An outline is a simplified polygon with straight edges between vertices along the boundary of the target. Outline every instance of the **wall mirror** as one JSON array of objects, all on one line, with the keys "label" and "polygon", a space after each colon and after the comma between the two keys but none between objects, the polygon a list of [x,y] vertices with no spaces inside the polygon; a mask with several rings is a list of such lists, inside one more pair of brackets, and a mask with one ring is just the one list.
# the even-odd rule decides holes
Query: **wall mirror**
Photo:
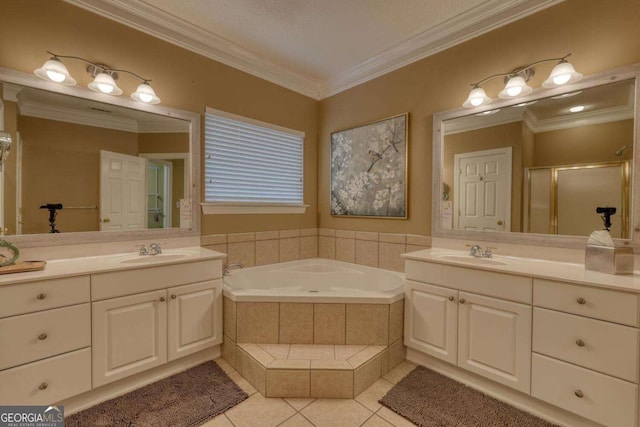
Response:
[{"label": "wall mirror", "polygon": [[612,218],[611,235],[625,243],[636,243],[638,218],[633,209],[639,190],[637,183],[638,151],[635,143],[638,130],[637,109],[638,103],[637,80],[638,66],[592,76],[565,88],[537,89],[531,95],[518,100],[501,101],[473,110],[461,109],[437,114],[434,118],[434,167],[433,236],[438,237],[580,247],[591,232],[603,228],[602,217],[595,212],[597,207],[616,207],[616,213]]},{"label": "wall mirror", "polygon": [[0,69],[2,128],[11,133],[13,141],[10,154],[1,166],[2,193],[0,199],[0,220],[4,236],[9,240],[27,245],[74,242],[85,242],[194,235],[199,235],[198,190],[199,114],[162,107],[142,105],[122,97],[109,97],[76,87],[61,87],[22,73]]}]

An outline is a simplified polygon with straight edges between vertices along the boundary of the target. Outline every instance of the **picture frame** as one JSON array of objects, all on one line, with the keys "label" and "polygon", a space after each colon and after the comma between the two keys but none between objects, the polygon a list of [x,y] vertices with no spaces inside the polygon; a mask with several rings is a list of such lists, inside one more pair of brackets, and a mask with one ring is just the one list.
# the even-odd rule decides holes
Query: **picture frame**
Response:
[{"label": "picture frame", "polygon": [[409,113],[404,113],[331,133],[331,160],[330,207],[332,216],[341,217],[404,219],[408,218],[408,177]]}]

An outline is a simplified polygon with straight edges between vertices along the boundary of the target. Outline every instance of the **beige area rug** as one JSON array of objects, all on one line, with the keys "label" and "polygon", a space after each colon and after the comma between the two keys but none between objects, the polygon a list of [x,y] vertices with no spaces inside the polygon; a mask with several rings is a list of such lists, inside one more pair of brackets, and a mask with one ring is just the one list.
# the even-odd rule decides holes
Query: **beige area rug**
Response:
[{"label": "beige area rug", "polygon": [[555,425],[500,401],[426,368],[419,366],[410,373],[388,392],[379,402],[419,426],[424,427],[552,427]]},{"label": "beige area rug", "polygon": [[237,386],[215,362],[210,361],[126,394],[67,417],[64,425],[68,427],[98,427],[103,426],[132,427],[150,426],[165,427],[185,427],[198,426],[246,399],[248,395]]}]

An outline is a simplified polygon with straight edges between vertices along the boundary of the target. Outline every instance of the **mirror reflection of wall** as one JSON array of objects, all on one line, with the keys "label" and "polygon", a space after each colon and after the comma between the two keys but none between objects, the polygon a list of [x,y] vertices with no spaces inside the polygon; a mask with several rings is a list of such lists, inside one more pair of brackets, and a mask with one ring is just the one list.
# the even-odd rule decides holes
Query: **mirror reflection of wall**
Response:
[{"label": "mirror reflection of wall", "polygon": [[[48,203],[61,203],[64,207],[56,215],[56,228],[63,233],[101,230],[101,225],[111,220],[105,212],[100,196],[100,151],[138,157],[142,154],[154,156],[161,162],[164,156],[170,164],[176,163],[173,174],[162,182],[170,184],[169,198],[160,195],[167,207],[162,209],[159,223],[145,223],[144,227],[163,228],[180,226],[179,201],[186,197],[185,184],[189,179],[187,161],[189,154],[189,123],[181,120],[31,88],[3,83],[3,95],[5,128],[15,134],[18,146],[5,167],[4,206],[5,227],[8,234],[39,234],[49,232],[48,211],[39,207]],[[139,205],[146,206],[148,202],[145,192],[141,191]],[[121,197],[132,197],[123,183]],[[168,220],[164,221],[165,209],[169,209]],[[112,198],[107,202],[117,205],[118,201]]]},{"label": "mirror reflection of wall", "polygon": [[[572,235],[588,235],[593,229],[602,229],[602,221],[595,211],[596,206],[616,206],[618,211],[613,220],[612,234],[616,237],[629,237],[629,170],[633,156],[634,134],[634,80],[627,80],[470,116],[444,121],[443,182],[451,187],[448,198],[452,203],[454,229],[504,231]],[[500,162],[493,156],[511,151],[509,162]]]}]

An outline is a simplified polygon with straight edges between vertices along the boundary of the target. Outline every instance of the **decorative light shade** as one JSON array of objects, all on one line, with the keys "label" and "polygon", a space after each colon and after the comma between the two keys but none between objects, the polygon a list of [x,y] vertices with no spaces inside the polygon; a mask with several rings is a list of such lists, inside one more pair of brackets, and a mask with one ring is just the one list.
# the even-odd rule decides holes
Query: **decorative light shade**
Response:
[{"label": "decorative light shade", "polygon": [[131,94],[131,98],[137,101],[150,104],[156,104],[160,103],[160,100],[155,93],[152,87],[146,82],[144,82],[138,86],[135,92]]},{"label": "decorative light shade", "polygon": [[534,90],[529,86],[527,84],[523,77],[519,76],[514,76],[509,79],[504,89],[499,93],[499,97],[503,99],[508,99],[515,98],[521,96],[525,96],[531,93]]},{"label": "decorative light shade", "polygon": [[542,86],[546,88],[551,88],[559,86],[576,82],[582,79],[583,75],[575,71],[574,67],[570,63],[565,60],[561,60],[553,69],[548,79],[543,82]]},{"label": "decorative light shade", "polygon": [[34,74],[43,80],[47,80],[71,86],[76,84],[76,80],[71,77],[65,65],[57,58],[53,57],[45,62],[41,68],[34,70]]},{"label": "decorative light shade", "polygon": [[108,74],[103,71],[95,76],[94,80],[88,86],[90,90],[111,95],[119,95],[123,93],[123,92],[116,84],[114,79]]},{"label": "decorative light shade", "polygon": [[491,102],[491,100],[486,94],[484,90],[481,87],[477,86],[472,89],[467,99],[463,104],[463,107],[468,108],[479,107],[477,106],[485,105]]}]

